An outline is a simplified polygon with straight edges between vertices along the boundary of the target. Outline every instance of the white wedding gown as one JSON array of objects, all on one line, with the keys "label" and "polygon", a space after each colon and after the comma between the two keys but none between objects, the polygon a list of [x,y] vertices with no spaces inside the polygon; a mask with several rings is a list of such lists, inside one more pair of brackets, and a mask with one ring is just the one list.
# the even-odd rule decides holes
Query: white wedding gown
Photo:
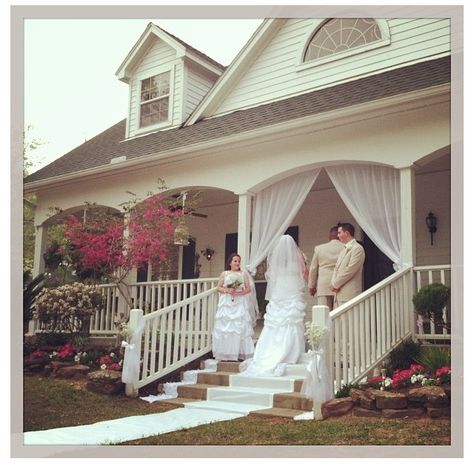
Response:
[{"label": "white wedding gown", "polygon": [[[300,357],[305,351],[304,323],[306,303],[304,299],[303,286],[294,289],[294,277],[279,276],[264,315],[264,326],[257,343],[253,358],[243,362],[240,367],[241,375],[248,376],[280,376],[284,374],[286,364],[292,364],[297,363]],[[292,284],[293,288],[287,289],[288,285]]]},{"label": "white wedding gown", "polygon": [[[252,356],[254,352],[253,332],[252,321],[249,311],[246,296],[237,296],[232,300],[231,294],[226,294],[220,293],[212,337],[212,349],[215,360],[231,360],[246,359]],[[232,271],[227,271],[223,280],[225,285],[228,283],[228,277]]]}]

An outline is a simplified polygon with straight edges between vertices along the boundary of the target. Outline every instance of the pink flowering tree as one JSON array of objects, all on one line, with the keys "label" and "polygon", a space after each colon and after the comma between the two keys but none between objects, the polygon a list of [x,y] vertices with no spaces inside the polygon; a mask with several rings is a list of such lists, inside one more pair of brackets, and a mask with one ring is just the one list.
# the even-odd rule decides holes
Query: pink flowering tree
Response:
[{"label": "pink flowering tree", "polygon": [[162,194],[151,194],[144,200],[138,200],[135,194],[131,193],[133,197],[131,201],[122,204],[123,214],[110,214],[92,204],[88,204],[87,216],[84,220],[75,216],[68,216],[65,220],[65,242],[62,248],[62,254],[68,258],[80,278],[98,280],[106,278],[110,281],[116,283],[126,299],[131,298],[124,280],[132,268],[141,269],[147,264],[154,267],[167,260],[173,240],[174,229],[184,216],[179,199],[167,197]]}]

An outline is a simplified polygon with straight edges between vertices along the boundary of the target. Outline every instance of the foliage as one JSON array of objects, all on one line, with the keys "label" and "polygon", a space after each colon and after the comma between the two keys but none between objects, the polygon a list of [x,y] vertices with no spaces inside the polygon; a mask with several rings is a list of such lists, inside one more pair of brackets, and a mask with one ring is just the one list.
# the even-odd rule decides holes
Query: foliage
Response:
[{"label": "foliage", "polygon": [[97,287],[80,283],[75,283],[69,286],[69,284],[55,288],[45,288],[36,302],[35,317],[45,323],[49,331],[66,331],[74,335],[77,335],[88,331],[88,322],[91,316],[102,306],[103,300],[103,296],[101,292]]},{"label": "foliage", "polygon": [[415,385],[427,386],[432,385],[440,385],[450,383],[451,375],[451,371],[449,366],[442,367],[433,372],[428,370],[423,366],[419,364],[412,364],[409,369],[399,370],[395,370],[392,377],[379,375],[371,377],[368,381],[368,385],[373,388],[389,390],[392,389],[398,389]]},{"label": "foliage", "polygon": [[72,340],[72,336],[70,333],[58,332],[51,332],[40,332],[35,335],[36,339],[35,343],[36,347],[40,348],[44,346],[52,346],[52,347],[65,345]]},{"label": "foliage", "polygon": [[[29,195],[24,197],[23,202],[23,270],[31,273],[33,269],[34,256],[35,234],[34,217],[35,213],[36,195]],[[33,129],[32,125],[28,125],[23,134],[23,177],[28,176],[29,171],[34,164],[33,160],[42,161],[34,155],[40,147],[46,143],[42,140],[31,136]]]},{"label": "foliage", "polygon": [[[62,215],[64,231],[59,230],[58,237],[50,241],[52,247],[50,257],[61,258],[59,265],[70,266],[75,275],[82,280],[113,282],[121,286],[128,273],[133,269],[142,269],[149,264],[153,269],[167,262],[173,242],[174,229],[185,217],[182,200],[184,196],[176,197],[168,197],[160,193],[156,194],[148,193],[146,199],[142,200],[134,193],[126,192],[132,196],[130,200],[121,204],[123,213],[111,213],[109,209],[99,207],[91,202],[86,204],[83,218],[73,215]],[[186,214],[196,205],[199,194],[188,197]],[[163,182],[159,181],[159,189],[164,190]],[[53,208],[60,215],[63,211],[59,208]],[[125,299],[130,296],[123,292]]]},{"label": "foliage", "polygon": [[33,317],[35,310],[35,303],[38,297],[41,293],[44,286],[44,282],[45,274],[43,273],[40,274],[33,279],[29,281],[28,278],[29,278],[28,274],[24,272],[23,277],[23,321],[26,325]]},{"label": "foliage", "polygon": [[413,297],[413,302],[416,313],[437,325],[441,325],[446,328],[448,327],[443,319],[443,312],[449,303],[450,295],[450,288],[444,284],[438,283],[433,283],[425,286],[418,291]]},{"label": "foliage", "polygon": [[349,397],[351,388],[354,388],[354,385],[348,384],[343,384],[340,389],[337,390],[335,394],[335,398],[340,398]]},{"label": "foliage", "polygon": [[395,370],[401,370],[408,369],[413,363],[418,362],[417,359],[420,353],[421,347],[420,343],[411,339],[407,339],[391,352],[389,356],[388,361],[387,369],[388,375],[392,375]]},{"label": "foliage", "polygon": [[433,346],[428,346],[423,348],[421,353],[416,361],[420,364],[428,371],[432,374],[437,370],[445,366],[449,366],[451,363],[451,358],[450,349],[441,347]]}]

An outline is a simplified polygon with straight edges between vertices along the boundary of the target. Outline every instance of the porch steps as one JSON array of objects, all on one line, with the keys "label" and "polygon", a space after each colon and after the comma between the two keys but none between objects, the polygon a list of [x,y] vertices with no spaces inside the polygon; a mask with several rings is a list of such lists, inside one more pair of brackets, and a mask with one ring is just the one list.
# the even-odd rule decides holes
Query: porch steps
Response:
[{"label": "porch steps", "polygon": [[287,366],[284,375],[279,377],[247,377],[239,374],[239,362],[223,361],[217,363],[217,372],[198,372],[197,377],[197,383],[190,385],[178,385],[178,398],[163,400],[162,402],[185,408],[217,411],[234,412],[242,416],[249,415],[263,417],[276,417],[292,419],[296,416],[312,409],[312,401],[301,393],[301,389],[306,372],[307,360],[303,357],[301,363]]}]

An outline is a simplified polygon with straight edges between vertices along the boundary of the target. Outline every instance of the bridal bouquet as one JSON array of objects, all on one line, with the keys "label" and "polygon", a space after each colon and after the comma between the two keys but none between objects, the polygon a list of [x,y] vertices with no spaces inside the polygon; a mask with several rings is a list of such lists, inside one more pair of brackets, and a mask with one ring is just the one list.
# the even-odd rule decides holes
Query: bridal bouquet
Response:
[{"label": "bridal bouquet", "polygon": [[[236,272],[237,273],[230,273],[227,277],[226,281],[225,282],[225,287],[230,288],[236,289],[237,288],[243,284],[243,279],[241,274]],[[232,295],[232,301],[234,301],[234,297]]]},{"label": "bridal bouquet", "polygon": [[225,287],[229,288],[233,288],[235,289],[242,285],[243,283],[242,275],[239,273],[232,273],[228,275],[226,280]]}]

